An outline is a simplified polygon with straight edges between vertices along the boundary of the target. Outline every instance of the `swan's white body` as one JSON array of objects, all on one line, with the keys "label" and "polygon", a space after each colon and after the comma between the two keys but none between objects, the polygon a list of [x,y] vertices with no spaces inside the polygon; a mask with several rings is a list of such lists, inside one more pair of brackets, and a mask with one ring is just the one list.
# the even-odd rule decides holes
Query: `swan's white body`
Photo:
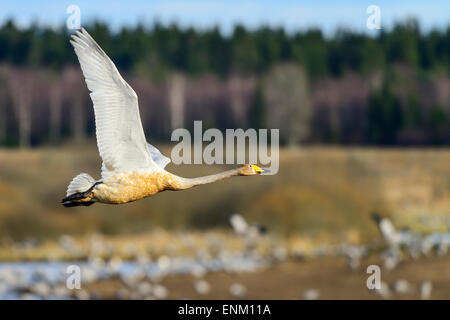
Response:
[{"label": "swan's white body", "polygon": [[99,153],[103,161],[101,175],[101,180],[97,181],[87,174],[83,173],[75,177],[69,185],[63,204],[67,206],[82,205],[89,205],[95,202],[101,202],[115,204],[130,202],[166,190],[182,190],[196,185],[208,183],[235,175],[251,175],[260,173],[264,170],[254,166],[238,169],[203,178],[189,179],[179,177],[167,172],[164,168],[171,160],[162,155],[157,148],[147,143],[139,114],[138,98],[135,92],[121,76],[114,64],[106,54],[84,28],[74,34],[70,42],[73,46],[80,63],[93,104],[95,113],[96,135]]}]

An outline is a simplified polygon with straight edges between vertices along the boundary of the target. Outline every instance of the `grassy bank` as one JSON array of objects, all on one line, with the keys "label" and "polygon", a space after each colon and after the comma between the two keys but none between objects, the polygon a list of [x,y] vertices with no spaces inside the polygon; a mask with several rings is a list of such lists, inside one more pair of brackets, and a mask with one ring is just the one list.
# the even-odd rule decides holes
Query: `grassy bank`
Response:
[{"label": "grassy bank", "polygon": [[[0,149],[0,236],[3,241],[18,240],[33,237],[40,239],[53,239],[63,234],[80,236],[96,232],[108,235],[120,235],[145,233],[159,227],[174,230],[210,229],[228,229],[228,216],[238,211],[252,222],[259,222],[267,225],[274,234],[291,237],[303,237],[320,240],[361,242],[378,237],[378,232],[370,219],[370,212],[377,210],[393,219],[397,226],[409,226],[421,233],[445,227],[439,223],[423,224],[420,219],[425,215],[436,220],[450,216],[450,149],[348,149],[319,147],[281,150],[279,172],[276,176],[240,177],[180,192],[165,192],[150,198],[124,205],[116,206],[97,204],[87,208],[63,208],[60,202],[71,179],[80,172],[86,172],[99,179],[101,163],[94,142],[81,146],[69,145],[57,148],[43,148],[24,151]],[[189,177],[209,174],[223,170],[226,166],[187,165],[178,166],[170,164],[167,169],[177,174]],[[162,147],[163,153],[170,155],[169,147]]]}]

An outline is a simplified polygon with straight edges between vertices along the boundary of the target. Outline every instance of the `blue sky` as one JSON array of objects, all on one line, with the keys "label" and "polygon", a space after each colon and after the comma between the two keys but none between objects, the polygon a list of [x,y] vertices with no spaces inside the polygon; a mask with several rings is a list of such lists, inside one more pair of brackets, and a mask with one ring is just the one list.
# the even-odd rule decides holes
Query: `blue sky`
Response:
[{"label": "blue sky", "polygon": [[333,33],[339,25],[358,30],[366,30],[366,21],[368,17],[365,9],[370,5],[378,5],[381,9],[381,18],[382,26],[389,28],[394,21],[401,20],[410,17],[417,17],[425,31],[433,27],[447,27],[450,23],[450,0],[422,1],[413,0],[407,1],[346,0],[340,1],[326,0],[322,1],[264,0],[240,0],[224,0],[220,1],[196,0],[187,1],[173,0],[163,1],[151,0],[147,1],[141,0],[116,1],[110,0],[34,1],[30,0],[16,1],[2,0],[0,6],[0,23],[11,17],[22,26],[28,26],[33,20],[41,24],[54,26],[65,22],[67,17],[66,8],[72,4],[78,5],[81,10],[82,25],[88,23],[94,19],[98,19],[108,23],[114,30],[123,25],[132,26],[139,22],[150,25],[157,19],[164,23],[176,22],[183,26],[194,26],[198,28],[203,28],[218,25],[225,34],[229,33],[235,23],[241,23],[252,28],[265,24],[273,26],[283,26],[289,31],[314,27],[319,27],[328,33]]}]

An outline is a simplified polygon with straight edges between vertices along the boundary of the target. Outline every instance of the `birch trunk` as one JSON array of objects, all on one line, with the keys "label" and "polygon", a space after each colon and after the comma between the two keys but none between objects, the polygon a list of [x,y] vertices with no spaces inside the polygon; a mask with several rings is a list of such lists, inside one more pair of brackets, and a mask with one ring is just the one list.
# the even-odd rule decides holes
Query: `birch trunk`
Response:
[{"label": "birch trunk", "polygon": [[86,136],[85,129],[85,125],[86,121],[84,112],[83,107],[83,99],[81,95],[80,93],[80,95],[74,98],[74,102],[72,108],[72,115],[73,137],[75,141],[80,142],[84,140]]},{"label": "birch trunk", "polygon": [[19,143],[21,148],[29,148],[31,144],[31,94],[26,88],[16,99],[15,107],[17,108],[17,112],[19,124]]},{"label": "birch trunk", "polygon": [[19,140],[19,144],[21,148],[29,148],[31,143],[31,123],[32,119],[31,115],[32,93],[33,88],[31,76],[20,70],[11,70],[9,78],[9,83],[10,85],[12,102],[15,115],[18,122]]},{"label": "birch trunk", "polygon": [[168,96],[170,113],[170,117],[171,129],[173,130],[177,128],[183,127],[184,123],[185,96],[185,80],[184,75],[178,73],[174,73],[169,81]]},{"label": "birch trunk", "polygon": [[50,120],[50,127],[49,138],[51,143],[55,144],[59,142],[61,137],[61,119],[62,97],[62,88],[60,84],[54,81],[50,89],[49,96]]},{"label": "birch trunk", "polygon": [[237,76],[231,76],[228,82],[228,87],[230,96],[231,106],[232,111],[235,124],[238,127],[243,127],[245,123],[245,114],[246,110],[245,105],[242,94],[242,84],[243,86],[242,79]]}]

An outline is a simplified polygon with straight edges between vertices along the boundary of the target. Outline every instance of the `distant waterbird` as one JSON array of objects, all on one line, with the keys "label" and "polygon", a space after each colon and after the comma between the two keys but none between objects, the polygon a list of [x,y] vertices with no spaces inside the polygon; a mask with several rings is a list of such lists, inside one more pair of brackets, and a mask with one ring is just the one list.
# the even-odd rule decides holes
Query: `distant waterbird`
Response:
[{"label": "distant waterbird", "polygon": [[426,300],[430,299],[432,291],[432,285],[431,281],[427,281],[429,280],[422,282],[420,286],[420,297],[422,300]]},{"label": "distant waterbird", "polygon": [[410,293],[413,289],[411,283],[404,279],[400,279],[393,282],[390,287],[392,292],[398,294],[406,294]]},{"label": "distant waterbird", "polygon": [[401,235],[397,231],[391,221],[387,218],[383,217],[376,213],[372,213],[371,217],[377,225],[381,233],[384,240],[391,245],[399,245],[401,241]]},{"label": "distant waterbird", "polygon": [[386,282],[382,281],[381,284],[380,289],[375,289],[375,292],[380,295],[381,298],[384,299],[390,299],[392,295],[392,293],[390,289],[388,284]]},{"label": "distant waterbird", "polygon": [[200,295],[207,295],[210,291],[210,286],[209,284],[206,280],[202,279],[194,282],[194,288],[196,293]]},{"label": "distant waterbird", "polygon": [[318,300],[320,298],[320,294],[319,290],[315,289],[309,289],[305,291],[304,291],[302,295],[304,300]]},{"label": "distant waterbird", "polygon": [[97,145],[101,157],[103,161],[100,180],[96,180],[88,174],[82,173],[75,177],[68,186],[66,197],[61,201],[65,207],[80,206],[89,206],[96,202],[111,204],[122,204],[141,199],[166,190],[183,190],[196,186],[211,183],[234,176],[248,176],[262,174],[264,170],[255,165],[247,164],[238,168],[207,176],[195,178],[183,178],[166,171],[165,166],[171,161],[156,148],[147,143],[139,114],[138,98],[135,92],[127,82],[123,79],[112,61],[84,28],[71,36],[70,42],[73,46],[81,67],[93,103],[95,116]]},{"label": "distant waterbird", "polygon": [[262,234],[266,233],[267,230],[265,226],[258,224],[253,225],[249,225],[247,222],[241,215],[237,214],[233,214],[230,218],[230,223],[234,231],[237,235],[243,236],[256,237]]},{"label": "distant waterbird", "polygon": [[247,291],[247,289],[243,284],[237,283],[235,283],[231,285],[229,290],[231,295],[235,298],[242,298],[246,295]]},{"label": "distant waterbird", "polygon": [[450,244],[450,232],[434,232],[425,236],[418,234],[407,228],[403,228],[402,230],[396,230],[392,222],[388,218],[382,217],[376,213],[372,214],[372,219],[376,222],[385,242],[389,246],[384,257],[394,258],[395,262],[393,265],[396,265],[400,261],[401,255],[401,249],[405,249],[411,258],[417,259],[422,255],[429,255],[433,248],[439,256],[447,255]]},{"label": "distant waterbird", "polygon": [[361,266],[361,259],[367,257],[369,252],[369,247],[367,246],[361,246],[346,244],[342,244],[338,249],[339,253],[346,257],[349,268],[353,271],[354,271],[358,270]]}]

